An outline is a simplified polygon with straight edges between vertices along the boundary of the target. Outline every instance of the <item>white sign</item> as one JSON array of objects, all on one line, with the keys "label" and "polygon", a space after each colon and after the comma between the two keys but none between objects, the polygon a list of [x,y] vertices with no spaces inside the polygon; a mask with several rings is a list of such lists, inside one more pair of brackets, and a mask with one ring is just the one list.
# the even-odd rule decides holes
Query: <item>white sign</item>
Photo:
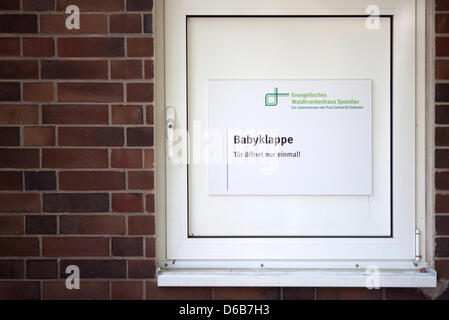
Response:
[{"label": "white sign", "polygon": [[209,148],[209,159],[221,159],[215,163],[209,163],[209,194],[214,195],[370,195],[372,191],[372,80],[209,80],[209,130],[219,130],[223,139],[222,148]]}]

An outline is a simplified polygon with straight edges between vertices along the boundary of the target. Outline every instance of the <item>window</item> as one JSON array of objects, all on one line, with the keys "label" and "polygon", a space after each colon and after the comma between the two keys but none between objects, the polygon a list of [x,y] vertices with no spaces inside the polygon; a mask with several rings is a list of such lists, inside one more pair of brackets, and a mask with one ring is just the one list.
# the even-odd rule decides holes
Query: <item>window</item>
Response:
[{"label": "window", "polygon": [[[159,239],[164,233],[164,241],[159,241],[159,286],[244,285],[263,286],[365,286],[371,274],[378,272],[380,286],[435,286],[436,275],[420,257],[426,245],[417,235],[417,229],[424,235],[425,163],[425,116],[425,82],[412,79],[424,79],[424,1],[383,1],[379,2],[379,16],[367,16],[368,0],[324,1],[320,9],[308,1],[277,1],[261,4],[257,1],[173,1],[165,2],[165,51],[165,74],[165,93],[159,100],[169,108],[167,114],[158,114],[166,125],[159,127],[158,147],[168,153],[156,161],[165,166],[165,175],[159,177],[159,204],[166,215],[159,218]],[[229,160],[241,151],[265,158],[270,154],[277,158],[277,171],[269,177],[261,175],[254,167],[234,165]],[[237,146],[229,132],[236,129],[261,142]],[[224,160],[211,165],[210,158],[210,140],[214,133]],[[283,136],[293,149],[277,149],[272,153],[260,147],[269,140],[281,142]],[[272,137],[262,130],[274,129]],[[251,136],[250,129],[258,133]]]}]

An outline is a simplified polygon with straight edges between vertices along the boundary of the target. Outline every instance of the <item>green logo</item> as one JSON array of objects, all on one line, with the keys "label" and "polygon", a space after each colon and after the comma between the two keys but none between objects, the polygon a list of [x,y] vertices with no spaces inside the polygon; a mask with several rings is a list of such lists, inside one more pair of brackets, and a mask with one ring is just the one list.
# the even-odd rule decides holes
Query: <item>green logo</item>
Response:
[{"label": "green logo", "polygon": [[273,107],[278,105],[279,97],[288,97],[290,96],[289,93],[280,93],[278,92],[278,88],[274,88],[274,93],[270,93],[266,94],[265,99],[265,106]]}]

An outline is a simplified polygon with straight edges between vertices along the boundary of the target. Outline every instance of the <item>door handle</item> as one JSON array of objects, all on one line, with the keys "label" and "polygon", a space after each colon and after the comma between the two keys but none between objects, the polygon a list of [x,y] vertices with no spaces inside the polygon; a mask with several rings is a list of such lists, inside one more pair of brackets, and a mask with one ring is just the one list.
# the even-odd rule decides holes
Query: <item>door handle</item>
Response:
[{"label": "door handle", "polygon": [[167,147],[167,154],[169,159],[173,159],[173,151],[174,137],[174,133],[176,118],[176,111],[174,107],[170,106],[166,108],[166,127]]}]

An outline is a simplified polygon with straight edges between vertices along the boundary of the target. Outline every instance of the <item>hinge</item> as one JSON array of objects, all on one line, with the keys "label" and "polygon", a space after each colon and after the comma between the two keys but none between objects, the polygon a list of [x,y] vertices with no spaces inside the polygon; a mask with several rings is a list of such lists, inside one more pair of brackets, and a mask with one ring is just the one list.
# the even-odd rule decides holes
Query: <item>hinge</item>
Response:
[{"label": "hinge", "polygon": [[415,265],[418,266],[418,265],[421,261],[422,257],[420,247],[420,239],[421,233],[419,229],[416,229],[415,232]]}]

